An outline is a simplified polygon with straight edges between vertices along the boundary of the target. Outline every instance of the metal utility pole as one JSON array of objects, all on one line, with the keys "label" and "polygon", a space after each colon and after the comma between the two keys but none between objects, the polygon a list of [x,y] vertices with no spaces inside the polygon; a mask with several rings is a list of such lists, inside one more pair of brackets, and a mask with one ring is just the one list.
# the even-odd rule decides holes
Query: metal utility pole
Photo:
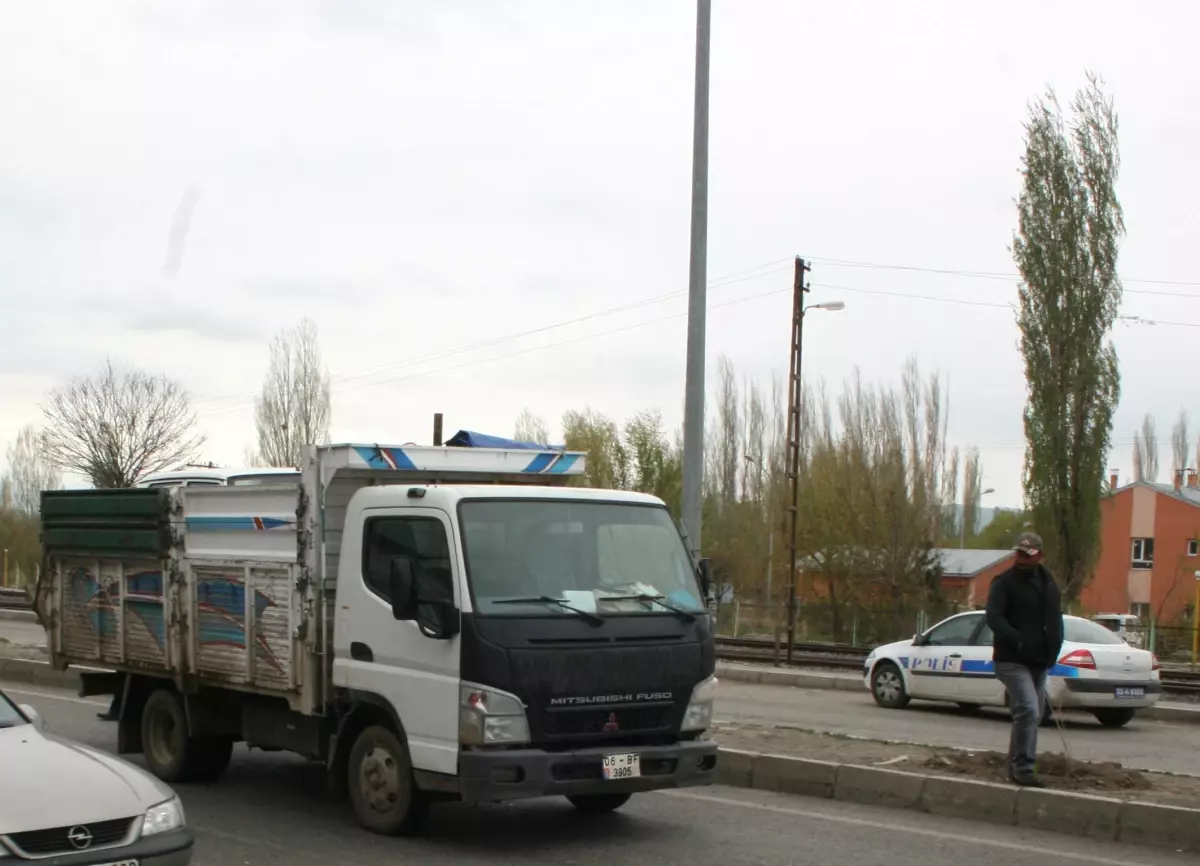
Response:
[{"label": "metal utility pole", "polygon": [[787,423],[786,430],[786,472],[791,495],[788,508],[789,526],[789,583],[786,664],[792,665],[795,639],[797,566],[800,439],[801,435],[802,395],[801,361],[802,357],[802,335],[804,311],[805,275],[809,269],[802,258],[797,257],[795,261],[793,306],[791,336],[791,350],[789,364]]},{"label": "metal utility pole", "polygon": [[790,558],[786,663],[790,666],[793,660],[797,606],[796,588],[798,557],[798,517],[800,462],[803,412],[802,405],[802,341],[804,317],[807,310],[841,311],[845,305],[840,300],[805,306],[804,295],[810,290],[805,284],[805,276],[810,269],[802,258],[796,257],[795,264],[791,343],[791,353],[789,365],[786,455],[787,476],[791,495],[788,509]]},{"label": "metal utility pole", "polygon": [[701,548],[704,453],[706,321],[706,269],[707,235],[709,62],[711,0],[698,0],[697,7],[690,255],[688,320],[682,473],[682,521],[692,550],[698,557]]}]

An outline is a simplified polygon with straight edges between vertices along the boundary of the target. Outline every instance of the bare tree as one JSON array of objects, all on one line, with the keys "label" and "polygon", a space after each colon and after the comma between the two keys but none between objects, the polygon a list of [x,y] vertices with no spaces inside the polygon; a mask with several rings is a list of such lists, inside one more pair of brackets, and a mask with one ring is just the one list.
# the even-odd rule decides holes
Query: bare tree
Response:
[{"label": "bare tree", "polygon": [[1156,482],[1158,473],[1158,446],[1155,420],[1151,414],[1147,413],[1144,417],[1141,433],[1143,452],[1143,467],[1145,479],[1150,482]]},{"label": "bare tree", "polygon": [[79,378],[51,392],[44,410],[46,425],[41,439],[45,456],[62,470],[75,472],[88,478],[96,488],[128,488],[142,477],[189,460],[205,442],[205,436],[197,432],[195,413],[191,411],[186,388],[164,375],[155,376],[135,371],[118,371],[108,362],[95,378]]},{"label": "bare tree", "polygon": [[31,425],[27,425],[19,433],[16,439],[7,451],[7,473],[3,481],[5,506],[30,514],[37,514],[40,509],[40,491],[61,488],[61,476],[57,467],[46,457],[38,431]]},{"label": "bare tree", "polygon": [[272,341],[269,365],[261,396],[255,400],[255,417],[258,440],[258,453],[265,466],[300,467],[303,447],[309,444],[321,444],[328,441],[331,419],[330,376],[322,361],[316,326],[312,320],[305,318],[293,329],[280,331]]},{"label": "bare tree", "polygon": [[544,419],[536,415],[526,407],[519,413],[514,430],[514,438],[519,441],[531,442],[542,445],[548,445],[550,440],[548,427]]},{"label": "bare tree", "polygon": [[1186,410],[1181,409],[1179,416],[1172,430],[1172,444],[1173,472],[1177,472],[1187,468],[1189,447],[1188,430],[1188,424]]}]

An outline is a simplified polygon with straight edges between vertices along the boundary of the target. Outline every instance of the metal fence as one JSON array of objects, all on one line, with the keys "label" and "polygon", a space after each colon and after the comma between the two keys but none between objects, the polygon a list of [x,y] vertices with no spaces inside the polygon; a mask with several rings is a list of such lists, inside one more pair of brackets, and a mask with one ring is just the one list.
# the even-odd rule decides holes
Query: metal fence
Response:
[{"label": "metal fence", "polygon": [[[795,633],[797,642],[827,643],[863,647],[871,647],[905,638],[922,631],[957,610],[953,605],[937,606],[929,610],[904,607],[872,608],[833,605],[826,601],[808,602],[798,601]],[[719,635],[740,638],[771,638],[786,635],[788,618],[786,605],[767,605],[755,602],[732,600],[717,607],[717,629]]]}]

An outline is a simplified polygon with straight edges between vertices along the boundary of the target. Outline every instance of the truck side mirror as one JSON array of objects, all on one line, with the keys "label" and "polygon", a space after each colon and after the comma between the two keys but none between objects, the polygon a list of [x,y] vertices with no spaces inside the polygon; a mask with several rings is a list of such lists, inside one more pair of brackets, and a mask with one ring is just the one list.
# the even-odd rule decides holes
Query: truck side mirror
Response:
[{"label": "truck side mirror", "polygon": [[417,608],[416,585],[414,570],[414,563],[411,557],[403,556],[393,556],[390,561],[389,585],[391,606],[394,620],[413,620]]},{"label": "truck side mirror", "polygon": [[701,558],[698,563],[698,576],[702,593],[706,602],[711,598],[713,586],[712,566],[711,559],[707,558]]},{"label": "truck side mirror", "polygon": [[459,633],[460,619],[459,612],[454,603],[452,574],[449,568],[428,564],[421,567],[417,583],[417,600],[415,617],[417,625],[425,636],[437,640],[449,640]]}]

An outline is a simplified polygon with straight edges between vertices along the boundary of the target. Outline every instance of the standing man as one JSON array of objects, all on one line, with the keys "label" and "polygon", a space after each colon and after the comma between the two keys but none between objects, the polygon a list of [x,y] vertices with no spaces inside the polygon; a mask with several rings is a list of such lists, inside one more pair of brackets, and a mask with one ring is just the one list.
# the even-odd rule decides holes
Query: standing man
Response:
[{"label": "standing man", "polygon": [[1047,672],[1057,661],[1064,638],[1060,591],[1054,579],[1043,563],[1042,539],[1034,532],[1023,532],[1016,539],[1014,565],[995,579],[990,588],[986,610],[986,621],[993,634],[993,655],[996,675],[1006,688],[1013,717],[1009,751],[1008,778],[1016,784],[1028,787],[1045,787],[1035,773],[1038,730],[1046,701],[1045,688]]}]

